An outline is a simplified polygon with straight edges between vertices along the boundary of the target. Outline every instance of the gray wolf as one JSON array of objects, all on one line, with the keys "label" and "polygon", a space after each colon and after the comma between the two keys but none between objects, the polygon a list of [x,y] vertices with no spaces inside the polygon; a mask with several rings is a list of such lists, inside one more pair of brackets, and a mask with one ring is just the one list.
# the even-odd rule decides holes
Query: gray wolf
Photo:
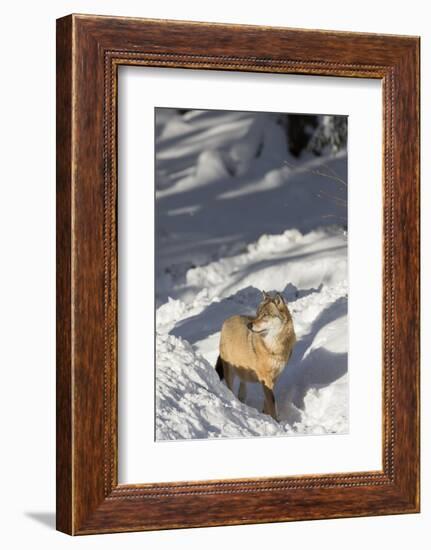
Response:
[{"label": "gray wolf", "polygon": [[282,295],[277,293],[272,297],[263,291],[262,300],[254,317],[238,315],[229,318],[223,322],[220,339],[219,354],[216,365],[216,370],[221,380],[225,379],[229,389],[233,390],[233,382],[236,375],[240,380],[238,398],[244,402],[246,398],[246,382],[261,383],[264,394],[264,405],[263,412],[270,415],[277,420],[277,413],[274,392],[275,384],[290,359],[296,339],[292,317],[287,304]]}]

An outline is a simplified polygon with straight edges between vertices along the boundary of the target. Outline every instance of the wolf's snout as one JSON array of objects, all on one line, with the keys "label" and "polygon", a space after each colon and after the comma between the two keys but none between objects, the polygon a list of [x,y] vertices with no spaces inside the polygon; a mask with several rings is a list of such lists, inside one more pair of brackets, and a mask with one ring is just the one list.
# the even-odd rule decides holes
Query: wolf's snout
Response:
[{"label": "wolf's snout", "polygon": [[247,324],[247,328],[250,330],[254,329],[253,328],[253,324],[250,322],[248,323]]}]

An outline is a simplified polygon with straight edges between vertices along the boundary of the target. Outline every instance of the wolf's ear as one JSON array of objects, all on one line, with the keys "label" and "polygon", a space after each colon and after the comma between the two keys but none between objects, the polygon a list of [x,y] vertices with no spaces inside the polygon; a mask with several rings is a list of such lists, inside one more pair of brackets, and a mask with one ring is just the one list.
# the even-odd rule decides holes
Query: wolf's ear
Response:
[{"label": "wolf's ear", "polygon": [[270,299],[269,293],[268,295],[263,289],[262,294],[262,298],[263,300]]},{"label": "wolf's ear", "polygon": [[275,303],[277,307],[281,307],[281,306],[285,305],[285,302],[283,297],[278,291],[275,297],[274,302]]}]

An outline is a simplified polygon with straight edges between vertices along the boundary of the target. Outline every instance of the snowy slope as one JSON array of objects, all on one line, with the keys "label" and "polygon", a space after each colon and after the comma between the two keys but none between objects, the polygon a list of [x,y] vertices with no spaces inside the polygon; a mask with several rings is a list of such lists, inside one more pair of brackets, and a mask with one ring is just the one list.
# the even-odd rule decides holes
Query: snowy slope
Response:
[{"label": "snowy slope", "polygon": [[[189,303],[172,299],[157,309],[157,435],[158,439],[242,436],[261,435],[277,435],[289,433],[342,433],[347,431],[347,333],[346,236],[342,229],[327,228],[302,236],[295,231],[288,231],[281,235],[263,237],[242,254],[187,271],[187,282],[200,289]],[[281,424],[275,423],[271,418],[258,412],[262,410],[263,396],[259,385],[249,385],[246,414],[243,406],[219,380],[214,368],[218,352],[220,329],[224,319],[235,314],[253,314],[261,297],[260,288],[282,291],[292,313],[298,340],[292,356],[276,387],[276,397]]]},{"label": "snowy slope", "polygon": [[183,290],[176,289],[179,280],[184,278],[188,269],[244,251],[247,245],[256,241],[264,234],[280,234],[291,228],[306,233],[323,226],[334,225],[346,226],[347,166],[345,151],[326,157],[307,156],[298,160],[289,155],[285,137],[274,116],[251,113],[230,113],[214,111],[192,111],[182,116],[170,114],[157,142],[156,182],[157,250],[157,282],[156,293],[157,305],[164,303],[171,296],[187,300]]},{"label": "snowy slope", "polygon": [[220,380],[214,369],[205,359],[194,351],[191,345],[185,341],[166,334],[160,334],[157,338],[158,370],[156,395],[157,399],[156,406],[158,411],[156,422],[157,439],[203,438],[212,437],[233,437],[267,435],[279,435],[285,431],[272,418],[261,414],[256,410],[240,403]]},{"label": "snowy slope", "polygon": [[[311,157],[300,163],[287,158],[284,136],[272,117],[245,113],[193,112],[180,116],[174,112],[164,113],[165,118],[158,127],[159,142],[157,193],[157,309],[156,434],[158,439],[268,436],[292,434],[346,433],[348,426],[347,323],[347,233],[345,228],[346,162],[343,153],[329,157]],[[280,423],[261,413],[264,397],[259,386],[250,383],[245,406],[219,380],[214,368],[222,322],[232,314],[254,314],[261,296],[261,290],[283,292],[293,316],[298,341],[291,359],[275,388]]]}]

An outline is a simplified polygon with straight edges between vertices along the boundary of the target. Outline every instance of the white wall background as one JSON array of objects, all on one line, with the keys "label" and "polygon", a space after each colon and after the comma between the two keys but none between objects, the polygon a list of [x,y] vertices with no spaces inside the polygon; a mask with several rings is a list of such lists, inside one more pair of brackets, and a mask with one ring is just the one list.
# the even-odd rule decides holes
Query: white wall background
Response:
[{"label": "white wall background", "polygon": [[[2,42],[2,71],[0,111],[1,166],[0,231],[1,269],[0,273],[1,373],[0,417],[1,421],[1,484],[0,495],[1,541],[4,548],[31,547],[56,550],[73,545],[80,548],[174,548],[182,546],[214,548],[244,545],[251,549],[273,544],[283,547],[350,549],[384,546],[395,550],[407,547],[426,548],[431,517],[430,442],[430,338],[423,338],[422,382],[423,392],[423,435],[422,514],[416,515],[173,531],[71,538],[54,531],[55,407],[55,116],[55,19],[71,12],[242,23],[422,35],[422,152],[431,150],[431,124],[429,102],[431,95],[431,33],[426,1],[414,0],[408,2],[363,0],[359,2],[309,0],[305,3],[270,0],[253,4],[249,1],[158,0],[150,3],[133,0],[61,0],[39,3],[16,0],[3,5],[0,38]],[[430,167],[427,156],[422,154],[423,319],[423,335],[431,331],[430,290],[426,284],[431,278],[430,248],[431,215]]]}]

